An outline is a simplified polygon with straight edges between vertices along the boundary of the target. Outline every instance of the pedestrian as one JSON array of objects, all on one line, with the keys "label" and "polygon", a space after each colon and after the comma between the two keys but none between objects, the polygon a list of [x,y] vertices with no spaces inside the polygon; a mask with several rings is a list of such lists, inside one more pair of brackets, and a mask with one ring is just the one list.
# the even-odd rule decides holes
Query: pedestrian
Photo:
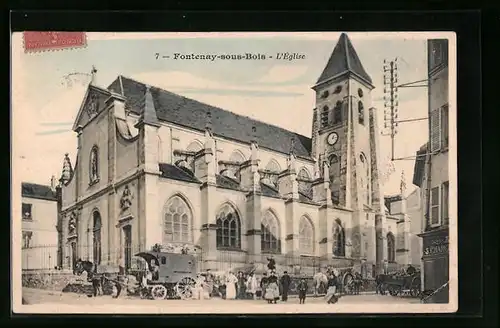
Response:
[{"label": "pedestrian", "polygon": [[237,298],[240,299],[245,299],[246,291],[246,280],[242,271],[239,271],[237,277]]},{"label": "pedestrian", "polygon": [[381,288],[381,274],[377,274],[375,278],[376,288],[376,294],[379,294],[379,292],[382,296],[383,294]]},{"label": "pedestrian", "polygon": [[278,279],[274,271],[271,271],[270,275],[268,279],[268,285],[266,291],[265,297],[269,304],[273,303],[276,304],[278,299],[279,299],[279,292]]},{"label": "pedestrian", "polygon": [[254,273],[252,272],[251,271],[247,280],[247,294],[248,292],[251,296],[251,298],[255,300],[256,299],[256,295],[257,287],[258,287],[256,278]]},{"label": "pedestrian", "polygon": [[280,280],[282,288],[282,301],[285,302],[286,302],[288,298],[288,294],[291,282],[291,279],[286,270]]},{"label": "pedestrian", "polygon": [[264,299],[265,299],[265,295],[268,283],[268,279],[266,271],[265,273],[264,271],[263,276],[260,282],[261,294],[261,298]]},{"label": "pedestrian", "polygon": [[236,298],[236,285],[238,280],[234,274],[231,272],[230,270],[226,278],[226,298],[227,300]]},{"label": "pedestrian", "polygon": [[328,304],[332,304],[337,303],[338,299],[335,294],[337,285],[337,278],[334,272],[331,272],[329,277],[328,279],[327,288],[328,286],[327,293],[324,299],[326,299]]},{"label": "pedestrian", "polygon": [[354,295],[359,295],[360,289],[362,282],[362,278],[359,272],[356,272],[354,276]]},{"label": "pedestrian", "polygon": [[305,301],[308,288],[307,282],[305,278],[302,278],[299,283],[298,285],[299,299],[299,304],[305,304]]}]

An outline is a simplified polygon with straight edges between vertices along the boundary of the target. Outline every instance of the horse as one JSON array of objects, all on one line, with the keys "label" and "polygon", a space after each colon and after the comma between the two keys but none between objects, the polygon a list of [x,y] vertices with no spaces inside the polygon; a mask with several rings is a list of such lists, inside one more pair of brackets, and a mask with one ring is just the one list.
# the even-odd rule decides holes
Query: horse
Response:
[{"label": "horse", "polygon": [[314,296],[316,296],[318,295],[318,291],[322,286],[324,291],[326,288],[328,282],[328,278],[326,274],[320,271],[313,276],[314,288]]},{"label": "horse", "polygon": [[78,259],[75,264],[74,271],[73,269],[73,274],[80,276],[83,272],[87,272],[87,281],[92,282],[93,291],[93,295],[95,298],[98,294],[103,296],[104,275],[97,275],[97,265],[89,261],[85,261]]}]

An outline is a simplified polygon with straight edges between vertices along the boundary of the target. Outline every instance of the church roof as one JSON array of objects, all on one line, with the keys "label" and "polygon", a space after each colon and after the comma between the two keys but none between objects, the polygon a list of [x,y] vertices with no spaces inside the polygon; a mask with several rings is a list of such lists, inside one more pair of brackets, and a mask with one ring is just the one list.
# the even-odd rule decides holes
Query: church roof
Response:
[{"label": "church roof", "polygon": [[200,181],[190,172],[174,165],[172,165],[165,163],[160,163],[159,166],[160,171],[162,177],[177,180],[196,183],[200,183]]},{"label": "church roof", "polygon": [[[214,135],[249,144],[253,136],[252,127],[256,128],[255,137],[260,147],[288,154],[294,138],[294,150],[296,155],[305,158],[310,158],[312,143],[310,138],[282,128],[269,124],[216,107],[155,87],[151,86],[150,90],[158,120],[172,123],[201,131],[205,130],[207,113],[211,112],[212,122],[212,130]],[[121,94],[127,98],[126,106],[133,114],[141,115],[141,110],[144,106],[147,85],[129,78],[119,76],[107,89]]]},{"label": "church roof", "polygon": [[54,201],[57,201],[56,194],[49,186],[32,183],[23,182],[22,185],[22,197],[42,199]]},{"label": "church roof", "polygon": [[328,61],[326,66],[315,84],[319,84],[341,74],[349,72],[357,75],[370,84],[372,84],[372,80],[363,67],[361,62],[347,34],[342,33],[337,44],[334,49]]}]

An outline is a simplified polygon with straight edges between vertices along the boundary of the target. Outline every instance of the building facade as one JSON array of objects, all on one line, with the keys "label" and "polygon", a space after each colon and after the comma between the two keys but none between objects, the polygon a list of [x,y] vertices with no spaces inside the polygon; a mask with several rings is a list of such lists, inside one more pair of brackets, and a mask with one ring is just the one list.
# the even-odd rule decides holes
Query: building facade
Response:
[{"label": "building facade", "polygon": [[58,214],[55,178],[53,178],[51,186],[22,182],[22,189],[22,270],[49,269],[57,266],[57,249],[58,241],[57,222]]},{"label": "building facade", "polygon": [[448,248],[449,224],[449,168],[448,149],[449,143],[448,128],[448,40],[444,39],[428,40],[429,130],[429,142],[417,152],[413,184],[421,187],[424,210],[421,236],[423,244],[423,253],[422,257],[423,269],[423,289],[432,290],[442,289],[434,295],[431,301],[441,303],[448,303],[449,290],[446,284],[449,278],[449,252]]},{"label": "building facade", "polygon": [[367,277],[387,268],[387,225],[379,176],[380,165],[376,111],[371,105],[371,91],[374,87],[347,35],[342,34],[313,89],[316,95],[311,138],[187,98],[120,76],[105,89],[90,84],[74,124],[74,130],[78,136],[78,151],[74,167],[66,154],[64,160],[62,177],[61,240],[62,266],[70,266],[78,258],[85,258],[98,263],[123,264],[129,269],[134,254],[158,244],[189,244],[200,254],[201,269],[221,270],[248,263],[264,264],[269,256],[274,256],[279,270],[308,273],[315,268],[328,265],[343,267],[359,266]]},{"label": "building facade", "polygon": [[417,188],[407,195],[403,192],[398,195],[385,197],[386,211],[388,231],[387,234],[389,271],[394,271],[411,264],[414,268],[420,268],[421,264],[422,244],[419,234],[421,233],[421,223],[423,212],[420,189]]}]

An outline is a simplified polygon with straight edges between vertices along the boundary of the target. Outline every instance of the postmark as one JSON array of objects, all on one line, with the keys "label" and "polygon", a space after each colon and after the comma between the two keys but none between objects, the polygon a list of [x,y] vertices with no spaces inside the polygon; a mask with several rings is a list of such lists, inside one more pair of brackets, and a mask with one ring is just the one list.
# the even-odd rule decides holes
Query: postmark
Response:
[{"label": "postmark", "polygon": [[87,46],[87,41],[85,32],[55,32],[27,31],[23,33],[23,41],[24,51],[28,53],[59,50],[66,49],[81,48]]}]

